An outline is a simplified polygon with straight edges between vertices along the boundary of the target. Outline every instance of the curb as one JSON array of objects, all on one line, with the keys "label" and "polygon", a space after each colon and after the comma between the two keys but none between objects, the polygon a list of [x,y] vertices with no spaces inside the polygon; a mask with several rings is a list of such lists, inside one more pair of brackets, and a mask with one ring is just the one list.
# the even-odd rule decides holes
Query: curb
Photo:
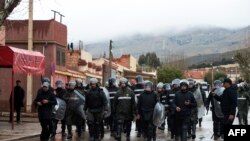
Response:
[{"label": "curb", "polygon": [[16,138],[7,139],[3,139],[0,141],[17,141],[31,138],[36,137],[37,137],[41,134],[39,133],[38,133],[31,135],[27,136],[15,137]]}]

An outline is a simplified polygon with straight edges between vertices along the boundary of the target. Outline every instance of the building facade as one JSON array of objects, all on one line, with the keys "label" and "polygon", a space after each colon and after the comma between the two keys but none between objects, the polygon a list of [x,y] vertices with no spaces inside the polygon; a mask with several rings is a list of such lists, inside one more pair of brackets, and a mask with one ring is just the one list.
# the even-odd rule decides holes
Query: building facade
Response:
[{"label": "building facade", "polygon": [[[54,86],[54,84],[57,79],[61,79],[65,83],[71,79],[79,77],[84,77],[82,74],[74,70],[70,70],[65,67],[66,60],[67,34],[67,26],[60,23],[54,20],[38,20],[33,22],[33,46],[32,50],[42,52],[45,56],[45,72],[44,76],[32,76],[32,86],[32,94],[26,94],[25,102],[25,111],[30,108],[32,112],[36,112],[33,105],[28,105],[26,101],[27,98],[31,98],[33,100],[37,94],[37,90],[41,87],[41,77],[47,77],[51,79],[51,85]],[[24,49],[28,49],[28,20],[10,20],[5,23],[6,36],[5,34],[6,40],[5,39],[6,45],[11,46],[18,48]],[[4,69],[0,68],[0,73],[5,75],[1,75],[0,85],[2,93],[0,96],[0,103],[1,101],[0,110],[3,111],[9,111],[9,98],[11,91],[10,85],[11,75],[11,69]],[[22,82],[22,86],[26,92],[27,86],[27,76],[20,74],[15,74],[15,80],[20,79]]]}]

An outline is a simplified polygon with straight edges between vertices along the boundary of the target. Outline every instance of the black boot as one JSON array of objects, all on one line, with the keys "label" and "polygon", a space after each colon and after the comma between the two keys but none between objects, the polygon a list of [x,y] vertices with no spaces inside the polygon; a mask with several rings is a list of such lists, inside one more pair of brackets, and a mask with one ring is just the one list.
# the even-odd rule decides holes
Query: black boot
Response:
[{"label": "black boot", "polygon": [[192,139],[195,139],[196,137],[196,135],[192,135]]},{"label": "black boot", "polygon": [[137,133],[137,137],[141,137],[141,132],[138,131]]},{"label": "black boot", "polygon": [[72,134],[68,134],[67,139],[72,139]]},{"label": "black boot", "polygon": [[68,132],[67,139],[72,139],[72,126],[71,125],[67,125]]}]

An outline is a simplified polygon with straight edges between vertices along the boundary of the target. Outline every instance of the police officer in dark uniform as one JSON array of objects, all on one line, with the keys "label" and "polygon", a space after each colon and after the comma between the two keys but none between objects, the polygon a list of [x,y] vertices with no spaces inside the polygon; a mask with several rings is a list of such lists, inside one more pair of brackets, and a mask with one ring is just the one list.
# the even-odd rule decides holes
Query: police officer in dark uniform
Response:
[{"label": "police officer in dark uniform", "polygon": [[180,84],[180,79],[174,79],[172,82],[172,90],[168,92],[169,94],[168,102],[170,106],[168,110],[169,110],[168,117],[168,124],[170,129],[171,135],[171,139],[175,139],[174,138],[176,134],[176,126],[174,125],[175,123],[175,108],[173,106],[173,101],[175,97],[175,96],[180,89],[179,90]]},{"label": "police officer in dark uniform", "polygon": [[[198,111],[197,107],[192,107],[191,112],[190,120],[188,128],[188,138],[191,138],[191,136],[193,140],[194,139],[196,138],[196,126],[198,123]],[[198,87],[195,86],[195,82],[194,80],[190,78],[191,79],[188,79],[189,84],[188,89],[194,96],[195,98],[195,92],[197,91]]]},{"label": "police officer in dark uniform", "polygon": [[[75,90],[79,92],[79,93],[85,97],[85,89],[83,84],[83,80],[81,78],[77,78],[76,81],[76,85]],[[86,128],[86,121],[84,118],[82,121],[82,131],[85,132]]]},{"label": "police officer in dark uniform", "polygon": [[135,97],[133,92],[128,86],[128,80],[125,78],[121,78],[119,83],[120,87],[120,88],[117,93],[117,94],[114,99],[113,106],[113,114],[115,118],[117,130],[116,128],[116,134],[115,138],[119,141],[121,141],[121,134],[123,129],[123,125],[126,126],[126,133],[127,141],[131,140],[130,139],[130,136],[132,121],[137,112],[136,113],[136,108]]},{"label": "police officer in dark uniform", "polygon": [[[165,107],[165,116],[167,116],[167,110],[169,107],[168,98],[168,94],[165,90],[164,87],[165,89],[165,85],[161,82],[160,81],[157,85],[157,95],[159,99],[160,103],[162,103]],[[164,131],[165,129],[165,120],[164,123],[159,127],[157,128]]]},{"label": "police officer in dark uniform", "polygon": [[171,104],[169,98],[171,97],[169,96],[173,94],[173,92],[171,86],[171,84],[169,83],[165,83],[167,84],[164,84],[163,88],[166,96],[165,109],[166,114],[165,114],[167,118],[168,132],[171,132],[171,127],[170,129],[171,125],[170,120],[169,121],[170,117],[169,119],[171,108]]},{"label": "police officer in dark uniform", "polygon": [[176,111],[175,116],[176,117],[175,122],[175,126],[177,126],[176,135],[176,140],[179,140],[179,137],[181,137],[181,141],[187,141],[187,133],[188,127],[190,120],[191,113],[191,109],[197,106],[196,103],[195,99],[192,93],[188,91],[188,87],[189,83],[187,80],[181,80],[180,86],[181,90],[176,94],[173,102],[173,106],[174,106]]},{"label": "police officer in dark uniform", "polygon": [[209,110],[210,104],[211,102],[211,108],[210,108],[212,112],[213,127],[214,139],[215,140],[216,140],[222,135],[224,131],[221,130],[222,125],[222,121],[224,116],[221,110],[221,107],[220,102],[215,99],[212,95],[212,93],[216,93],[217,95],[221,95],[223,93],[224,89],[222,86],[222,82],[220,80],[216,80],[212,83],[214,83],[214,87],[210,93],[207,99],[206,104],[206,108],[208,112]]},{"label": "police officer in dark uniform", "polygon": [[[140,95],[140,94],[144,92],[144,83],[143,76],[139,75],[137,76],[136,77],[136,85],[132,88],[134,88],[134,91],[136,103],[138,103],[138,99]],[[141,125],[142,123],[142,119],[137,119],[136,121],[136,125],[137,137],[141,137],[142,132],[143,130]]]},{"label": "police officer in dark uniform", "polygon": [[102,89],[100,89],[97,83],[98,83],[98,80],[96,78],[92,78],[91,77],[89,86],[90,88],[87,92],[85,97],[86,97],[85,105],[84,110],[86,111],[87,115],[87,122],[89,130],[90,140],[95,141],[100,141],[101,139],[101,123],[103,120],[104,112],[107,112],[107,100],[104,93]]},{"label": "police officer in dark uniform", "polygon": [[[41,81],[42,85],[44,82],[48,82],[50,84],[49,87],[49,91],[53,93],[54,93],[54,90],[52,86],[51,87],[51,82],[49,78],[47,77],[43,77]],[[42,91],[43,89],[43,87],[42,87],[37,91]]]},{"label": "police officer in dark uniform", "polygon": [[[57,80],[55,84],[56,84],[56,88],[57,87],[55,91],[56,91],[56,97],[62,99],[60,100],[64,100],[63,97],[66,93],[67,92],[63,87],[63,82],[61,80]],[[59,120],[53,118],[52,123],[53,121],[53,130],[50,138],[54,138],[56,134],[57,126],[57,125],[59,121]],[[67,135],[65,133],[66,124],[65,117],[62,121],[61,119],[61,125],[62,123],[61,127],[62,131],[61,130],[62,136],[63,136]]]},{"label": "police officer in dark uniform", "polygon": [[239,94],[237,99],[238,101],[238,113],[239,125],[248,125],[248,115],[250,100],[250,96],[247,90],[248,88],[246,87],[248,87],[246,82],[241,82],[239,85]]},{"label": "police officer in dark uniform", "polygon": [[143,122],[142,121],[143,132],[145,136],[146,141],[150,141],[154,140],[155,141],[156,139],[156,128],[154,124],[153,123],[153,114],[155,106],[158,100],[157,99],[157,95],[153,90],[153,83],[149,81],[145,81],[144,86],[145,90],[140,96],[138,100],[138,114],[137,118],[140,118]]},{"label": "police officer in dark uniform", "polygon": [[111,136],[115,135],[114,134],[114,127],[115,129],[114,125],[113,112],[114,114],[113,109],[113,103],[116,93],[117,95],[118,87],[116,85],[116,80],[114,78],[110,78],[108,81],[108,86],[106,87],[109,92],[109,96],[111,105],[111,114],[106,120],[109,126],[110,126]]},{"label": "police officer in dark uniform", "polygon": [[75,80],[71,80],[69,83],[69,90],[68,88],[67,92],[63,97],[63,99],[65,99],[67,105],[65,115],[68,132],[67,140],[68,139],[72,139],[72,126],[73,124],[76,125],[78,137],[82,136],[81,135],[82,117],[77,113],[76,109],[71,108],[76,106],[74,106],[75,102],[75,98],[77,94],[76,93],[75,89],[76,85],[76,81]]},{"label": "police officer in dark uniform", "polygon": [[50,85],[48,82],[44,82],[42,85],[42,89],[38,90],[37,95],[34,101],[35,105],[38,106],[38,113],[39,121],[41,125],[42,129],[41,133],[40,138],[41,141],[48,141],[49,139],[50,134],[52,131],[52,121],[51,123],[52,117],[52,112],[53,106],[57,104],[57,102],[55,96],[53,92],[49,90]]}]

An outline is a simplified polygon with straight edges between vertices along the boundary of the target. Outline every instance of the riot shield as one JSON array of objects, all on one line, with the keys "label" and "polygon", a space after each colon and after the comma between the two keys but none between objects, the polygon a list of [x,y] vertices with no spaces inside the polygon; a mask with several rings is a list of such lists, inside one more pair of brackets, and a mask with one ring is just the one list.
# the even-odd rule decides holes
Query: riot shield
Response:
[{"label": "riot shield", "polygon": [[214,91],[214,93],[218,95],[219,96],[221,96],[223,93],[225,89],[224,87],[219,87],[221,88],[216,88]]},{"label": "riot shield", "polygon": [[79,91],[74,90],[74,93],[71,95],[67,106],[69,106],[69,108],[84,119],[86,119],[86,116],[84,111],[85,97],[78,92]]},{"label": "riot shield", "polygon": [[201,91],[200,90],[200,86],[198,86],[196,90],[195,89],[195,93],[194,91],[193,94],[197,104],[198,114],[198,118],[202,118],[205,114],[205,110],[204,103],[202,97]]},{"label": "riot shield", "polygon": [[105,95],[105,97],[107,101],[106,104],[108,104],[104,106],[108,109],[107,110],[104,114],[105,119],[106,118],[110,116],[111,114],[111,106],[109,94],[108,90],[104,87],[102,87],[103,91]]},{"label": "riot shield", "polygon": [[[218,101],[214,98],[213,99],[215,113],[215,115],[219,118],[223,118],[224,116],[222,112],[220,102]],[[222,95],[225,88],[223,87],[219,87],[221,88],[216,88],[214,91],[215,94],[219,96],[221,96]]]},{"label": "riot shield", "polygon": [[160,127],[163,122],[164,122],[165,118],[165,109],[164,105],[159,102],[157,102],[157,104],[155,106],[153,114],[153,124],[158,127]]},{"label": "riot shield", "polygon": [[65,116],[66,106],[66,105],[65,101],[59,98],[56,98],[57,103],[58,104],[54,106],[54,109],[55,119],[59,120],[63,120],[64,116]]}]

